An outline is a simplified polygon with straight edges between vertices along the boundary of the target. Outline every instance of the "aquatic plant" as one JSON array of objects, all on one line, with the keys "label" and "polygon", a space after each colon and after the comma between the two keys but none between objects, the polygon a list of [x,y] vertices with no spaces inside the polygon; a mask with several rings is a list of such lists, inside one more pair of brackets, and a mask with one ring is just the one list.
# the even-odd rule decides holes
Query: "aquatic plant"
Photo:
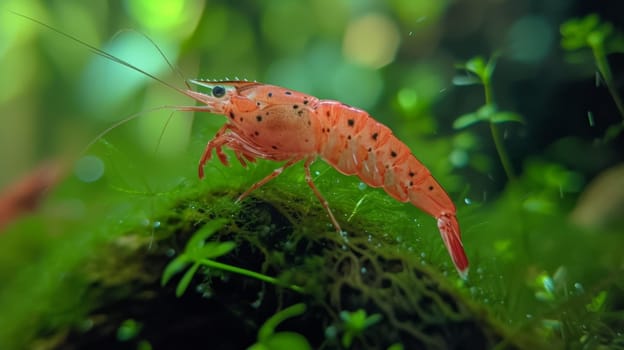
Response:
[{"label": "aquatic plant", "polygon": [[466,76],[457,76],[453,78],[453,83],[460,86],[464,85],[479,84],[483,85],[485,98],[485,104],[474,112],[461,115],[453,122],[453,127],[458,130],[462,129],[479,122],[488,122],[490,127],[491,136],[498,154],[500,161],[509,180],[515,180],[515,174],[510,160],[503,142],[503,138],[497,124],[501,123],[512,122],[524,123],[524,119],[519,114],[507,111],[499,111],[494,101],[491,80],[496,64],[496,54],[486,62],[482,57],[478,56],[469,60],[464,64],[457,65],[457,68],[465,69],[470,75]]},{"label": "aquatic plant", "polygon": [[[579,63],[586,59],[582,52],[587,49],[591,50],[594,62],[599,75],[595,78],[597,86],[600,81],[604,82],[613,100],[622,119],[621,123],[610,126],[607,130],[604,137],[604,142],[608,142],[619,136],[624,130],[624,104],[617,90],[610,65],[607,58],[608,55],[614,53],[624,53],[624,36],[621,32],[617,32],[612,24],[601,20],[597,14],[593,13],[581,18],[569,19],[560,26],[562,48],[569,53],[568,60]],[[594,122],[590,119],[590,124]],[[589,118],[593,118],[590,114]]]}]

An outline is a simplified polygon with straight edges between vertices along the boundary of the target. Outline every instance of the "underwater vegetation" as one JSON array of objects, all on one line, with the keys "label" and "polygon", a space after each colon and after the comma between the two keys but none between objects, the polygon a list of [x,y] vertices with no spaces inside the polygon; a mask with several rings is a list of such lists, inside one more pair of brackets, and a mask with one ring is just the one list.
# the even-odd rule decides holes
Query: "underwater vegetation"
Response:
[{"label": "underwater vegetation", "polygon": [[[624,127],[623,80],[624,28],[616,5],[575,2],[464,2],[399,0],[386,2],[310,1],[239,2],[187,0],[170,1],[50,2],[4,2],[0,8],[0,139],[0,349],[162,349],[188,347],[219,349],[624,349],[624,219]],[[182,112],[162,106],[189,106],[191,100],[9,11],[28,15],[108,52],[173,85],[183,87],[185,78],[238,76],[286,87],[360,107],[391,129],[429,169],[454,201],[471,270],[465,280],[458,275],[431,216],[317,160],[311,167],[313,181],[326,198],[343,231],[338,233],[307,183],[303,169],[296,165],[239,202],[238,196],[282,164],[261,160],[244,168],[227,149],[229,168],[214,159],[207,163],[203,180],[197,179],[197,159],[224,121],[224,116]]]}]

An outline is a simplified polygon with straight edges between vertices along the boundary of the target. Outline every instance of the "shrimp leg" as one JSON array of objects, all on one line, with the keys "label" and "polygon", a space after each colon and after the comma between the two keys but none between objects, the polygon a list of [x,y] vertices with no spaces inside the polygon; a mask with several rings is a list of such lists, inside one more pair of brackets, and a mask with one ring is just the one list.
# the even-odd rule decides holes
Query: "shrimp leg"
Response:
[{"label": "shrimp leg", "polygon": [[316,196],[327,213],[333,225],[338,233],[341,233],[342,231],[330,208],[326,199],[322,195],[313,182],[310,170],[310,165],[314,160],[313,156],[306,159],[304,164],[305,172],[305,179],[308,184],[313,191]]},{"label": "shrimp leg", "polygon": [[[341,229],[330,208],[326,199],[322,195],[314,183],[311,175],[310,166],[314,160],[314,157],[308,157],[304,163],[305,175],[305,179],[327,213],[333,225],[338,233],[340,233]],[[278,176],[287,168],[302,160],[302,157],[297,157],[290,160],[280,167],[276,169],[270,174],[250,187],[249,189],[239,196],[236,202],[240,202],[252,192]]]},{"label": "shrimp leg", "polygon": [[230,165],[226,155],[222,152],[222,146],[227,143],[227,139],[223,137],[226,131],[232,127],[228,124],[225,124],[217,133],[213,139],[207,143],[206,147],[201,157],[199,162],[198,169],[199,178],[202,179],[204,178],[204,167],[207,162],[211,159],[212,155],[212,151],[214,148],[219,159],[225,166]]},{"label": "shrimp leg", "polygon": [[253,154],[249,153],[249,148],[233,129],[232,125],[226,124],[220,129],[212,140],[208,142],[200,160],[198,170],[200,179],[204,179],[204,166],[212,157],[212,150],[214,149],[219,159],[225,166],[229,166],[229,161],[222,149],[222,146],[228,146],[233,149],[236,157],[244,168],[247,166],[247,162],[255,162],[256,160]]},{"label": "shrimp leg", "polygon": [[253,185],[237,198],[236,202],[238,203],[248,196],[250,193],[259,188],[270,181],[278,176],[287,168],[302,160],[302,157],[297,157],[289,160],[283,165],[275,170],[267,176]]}]

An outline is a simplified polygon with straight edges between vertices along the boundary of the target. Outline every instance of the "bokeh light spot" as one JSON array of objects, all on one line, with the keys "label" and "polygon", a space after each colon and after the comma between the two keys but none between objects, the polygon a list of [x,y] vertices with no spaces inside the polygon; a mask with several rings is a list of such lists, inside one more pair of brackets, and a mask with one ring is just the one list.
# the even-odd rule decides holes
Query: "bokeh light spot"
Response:
[{"label": "bokeh light spot", "polygon": [[177,36],[174,34],[180,34],[180,36],[184,36],[193,32],[198,22],[204,6],[204,0],[173,0],[163,1],[141,0],[133,0],[124,2],[128,13],[145,28],[155,31],[164,32],[171,36]]},{"label": "bokeh light spot", "polygon": [[378,14],[370,14],[359,18],[348,24],[343,41],[343,52],[347,60],[373,68],[379,68],[391,63],[394,59],[400,43],[400,33],[394,21],[384,15]]},{"label": "bokeh light spot", "polygon": [[369,109],[376,104],[384,87],[384,82],[378,70],[367,69],[363,67],[354,65],[344,64],[336,71],[332,82],[333,94],[334,98],[340,101],[357,107],[363,109]]},{"label": "bokeh light spot", "polygon": [[78,179],[84,182],[89,183],[94,182],[100,179],[103,175],[105,170],[105,166],[103,161],[98,157],[91,155],[85,156],[76,161],[74,168],[74,173]]},{"label": "bokeh light spot", "polygon": [[541,16],[525,16],[514,23],[509,32],[508,36],[510,57],[518,61],[529,63],[540,61],[549,53],[553,45],[554,37],[554,30],[545,18]]}]

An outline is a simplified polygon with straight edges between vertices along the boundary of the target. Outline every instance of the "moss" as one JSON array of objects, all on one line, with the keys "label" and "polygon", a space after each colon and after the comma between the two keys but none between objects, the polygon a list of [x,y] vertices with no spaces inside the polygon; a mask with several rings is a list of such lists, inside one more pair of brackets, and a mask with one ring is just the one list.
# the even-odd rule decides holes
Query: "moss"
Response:
[{"label": "moss", "polygon": [[[148,237],[142,228],[123,234],[101,250],[82,269],[90,285],[85,295],[93,307],[81,322],[40,333],[36,344],[51,344],[65,348],[135,348],[146,342],[159,349],[192,342],[209,343],[212,349],[244,348],[254,343],[258,327],[280,308],[299,302],[307,303],[308,308],[305,314],[286,323],[286,327],[305,336],[314,347],[339,348],[339,338],[325,335],[327,329],[341,329],[340,311],[364,310],[369,314],[380,314],[382,319],[354,340],[352,348],[377,349],[400,343],[406,348],[523,348],[542,345],[523,336],[513,335],[490,316],[485,308],[476,305],[447,282],[447,278],[392,240],[376,233],[365,220],[350,221],[348,237],[339,235],[328,225],[324,212],[307,201],[272,188],[258,193],[239,205],[234,205],[231,193],[222,191],[190,196],[179,201],[158,220],[161,228]],[[175,280],[163,288],[158,284],[164,265],[172,259],[172,252],[181,252],[186,240],[205,222],[218,217],[230,218],[230,223],[215,235],[215,239],[236,241],[238,247],[231,253],[220,258],[220,262],[264,273],[303,287],[307,293],[301,294],[252,279],[215,270],[204,269],[194,279],[188,291],[179,299],[174,296]],[[118,328],[128,320],[140,325],[135,338],[120,340],[117,335]],[[225,336],[236,328],[237,337]]]}]

